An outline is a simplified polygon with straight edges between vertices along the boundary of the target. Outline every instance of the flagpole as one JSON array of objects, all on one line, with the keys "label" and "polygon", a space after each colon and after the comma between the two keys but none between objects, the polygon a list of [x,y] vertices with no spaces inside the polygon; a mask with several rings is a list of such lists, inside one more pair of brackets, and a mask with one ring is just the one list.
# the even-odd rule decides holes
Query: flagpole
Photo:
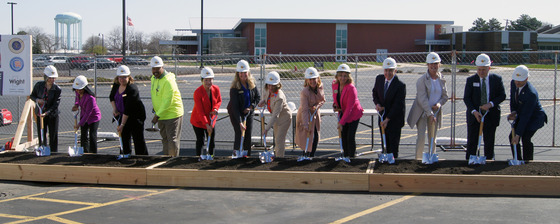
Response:
[{"label": "flagpole", "polygon": [[122,49],[122,53],[123,57],[126,56],[125,42],[126,42],[126,25],[127,20],[126,15],[126,0],[123,0],[122,5],[123,3],[123,15],[122,13],[123,19],[122,23],[123,27],[123,38]]}]

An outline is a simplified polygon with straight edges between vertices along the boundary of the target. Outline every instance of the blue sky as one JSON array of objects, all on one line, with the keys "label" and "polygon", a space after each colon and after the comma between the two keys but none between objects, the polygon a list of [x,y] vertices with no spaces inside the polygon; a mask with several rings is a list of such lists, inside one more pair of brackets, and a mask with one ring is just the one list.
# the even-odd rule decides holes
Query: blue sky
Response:
[{"label": "blue sky", "polygon": [[[553,0],[543,0],[523,1],[519,0],[497,1],[475,1],[397,0],[386,1],[374,0],[262,0],[205,0],[204,5],[204,16],[216,18],[290,18],[313,19],[327,19],[426,20],[454,21],[455,25],[464,26],[464,30],[470,28],[477,17],[481,17],[487,20],[493,17],[499,19],[505,26],[505,19],[515,20],[522,14],[527,14],[540,20],[556,25],[560,24],[560,17],[557,12],[559,3]],[[89,36],[101,33],[107,34],[116,27],[122,24],[122,0],[6,0],[18,3],[14,7],[14,27],[15,32],[24,27],[35,26],[41,27],[47,33],[54,34],[54,18],[57,14],[65,12],[73,12],[83,16],[83,32],[84,40]],[[200,0],[127,0],[127,12],[133,21],[135,30],[150,33],[158,31],[167,31],[175,35],[175,28],[192,28],[189,24],[190,18],[200,18]],[[10,5],[3,3],[0,9],[0,34],[11,34],[10,11]]]}]

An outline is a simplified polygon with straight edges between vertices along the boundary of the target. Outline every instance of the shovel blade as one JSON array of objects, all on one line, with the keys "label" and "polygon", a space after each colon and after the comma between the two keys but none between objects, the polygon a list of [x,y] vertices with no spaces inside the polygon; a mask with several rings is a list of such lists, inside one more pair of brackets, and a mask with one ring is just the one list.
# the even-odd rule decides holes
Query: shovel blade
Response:
[{"label": "shovel blade", "polygon": [[306,161],[310,161],[313,159],[310,157],[304,156],[300,156],[299,158],[298,156],[297,162]]},{"label": "shovel blade", "polygon": [[336,161],[344,160],[344,157],[336,157],[335,160]]},{"label": "shovel blade", "polygon": [[393,153],[387,153],[387,161],[389,164],[393,164],[395,163],[395,159]]},{"label": "shovel blade", "polygon": [[117,160],[126,159],[126,158],[130,158],[130,154],[122,154],[117,156]]},{"label": "shovel blade", "polygon": [[520,160],[514,159],[510,159],[512,160],[508,160],[508,164],[511,166],[516,165],[521,165],[525,164],[525,162]]},{"label": "shovel blade", "polygon": [[437,154],[432,154],[431,161],[433,163],[437,163],[439,160],[439,155]]},{"label": "shovel blade", "polygon": [[259,153],[259,158],[262,164],[263,163],[268,163],[273,161],[275,156],[273,151],[266,151],[264,152]]},{"label": "shovel blade", "polygon": [[379,153],[381,154],[378,154],[378,160],[381,164],[382,163],[388,162],[387,154],[383,153]]},{"label": "shovel blade", "polygon": [[423,154],[422,161],[423,164],[432,164],[431,158],[432,158],[430,154],[428,152],[424,152]]},{"label": "shovel blade", "polygon": [[469,165],[478,164],[486,164],[486,156],[478,156],[472,155],[469,157],[469,161],[468,163]]},{"label": "shovel blade", "polygon": [[200,160],[213,160],[213,159],[212,155],[207,154],[205,155],[200,155]]}]

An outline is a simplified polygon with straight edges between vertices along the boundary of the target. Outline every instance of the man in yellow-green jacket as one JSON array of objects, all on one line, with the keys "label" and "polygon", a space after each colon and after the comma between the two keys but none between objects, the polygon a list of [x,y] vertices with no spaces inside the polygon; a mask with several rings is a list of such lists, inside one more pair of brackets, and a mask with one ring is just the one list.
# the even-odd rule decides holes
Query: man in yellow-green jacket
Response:
[{"label": "man in yellow-green jacket", "polygon": [[153,107],[155,114],[152,123],[157,123],[162,137],[163,151],[163,155],[179,156],[180,148],[181,129],[184,111],[181,96],[176,80],[175,74],[174,74],[163,69],[163,61],[160,57],[156,56],[151,59],[151,64],[153,76],[151,78],[151,96]]}]

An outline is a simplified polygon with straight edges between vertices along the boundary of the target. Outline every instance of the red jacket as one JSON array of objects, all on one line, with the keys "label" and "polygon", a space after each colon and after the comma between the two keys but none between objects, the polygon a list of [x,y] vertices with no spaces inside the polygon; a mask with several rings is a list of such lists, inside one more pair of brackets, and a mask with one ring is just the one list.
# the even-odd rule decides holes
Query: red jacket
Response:
[{"label": "red jacket", "polygon": [[[211,119],[210,118],[210,112],[214,110],[218,110],[221,106],[222,100],[219,87],[216,85],[212,85],[211,87],[212,101],[210,101],[209,97],[205,90],[203,85],[202,85],[196,89],[194,93],[194,106],[192,112],[190,121],[193,126],[201,128],[206,129],[206,124],[210,124]],[[210,106],[212,102],[212,107]],[[213,126],[215,126],[215,121]]]},{"label": "red jacket", "polygon": [[338,85],[334,79],[332,83],[333,95],[333,100],[334,104],[339,106],[341,108],[343,115],[339,123],[342,125],[352,122],[361,118],[363,114],[363,109],[358,98],[357,90],[353,84],[347,84],[343,89],[341,95],[341,102],[337,102]]}]

